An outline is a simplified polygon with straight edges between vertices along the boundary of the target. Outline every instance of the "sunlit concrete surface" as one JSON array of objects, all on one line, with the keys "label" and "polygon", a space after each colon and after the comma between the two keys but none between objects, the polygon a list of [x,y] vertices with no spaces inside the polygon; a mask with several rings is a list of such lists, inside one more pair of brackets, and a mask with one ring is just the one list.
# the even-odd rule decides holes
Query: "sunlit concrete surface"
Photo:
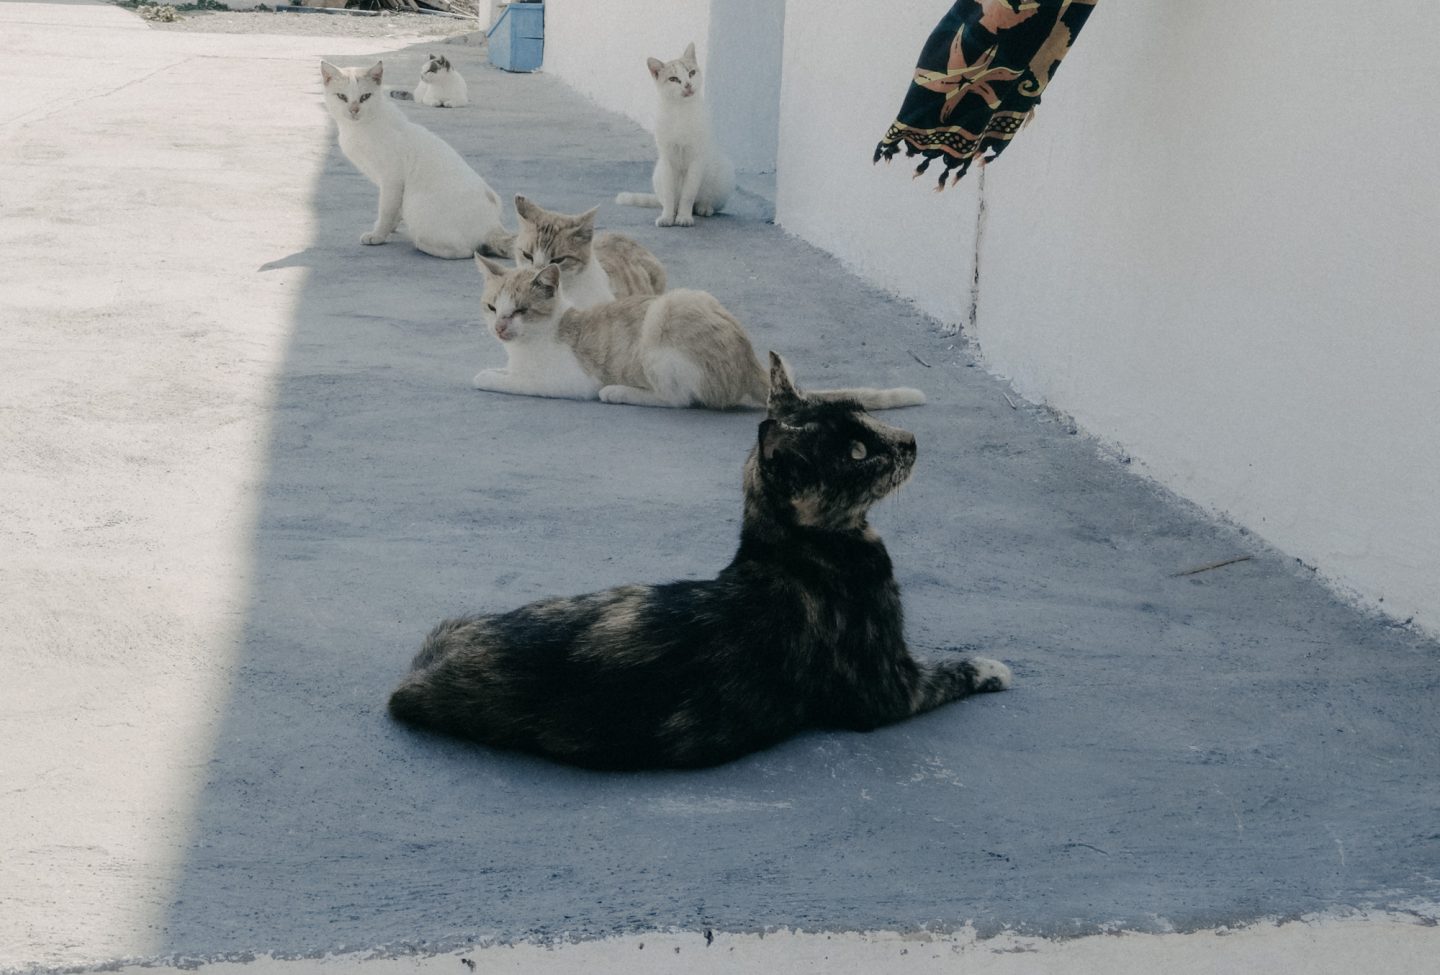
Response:
[{"label": "sunlit concrete surface", "polygon": [[[918,434],[916,479],[875,514],[904,586],[911,640],[922,651],[978,647],[1013,664],[1017,686],[869,735],[813,733],[717,770],[602,776],[414,734],[390,724],[382,705],[426,629],[441,616],[621,583],[710,575],[729,558],[738,525],[740,465],[754,437],[755,415],[649,410],[478,394],[468,379],[504,354],[476,321],[480,283],[472,265],[423,257],[399,239],[379,249],[357,244],[374,215],[375,190],[338,153],[319,100],[318,57],[363,64],[382,52],[395,83],[410,84],[425,51],[354,40],[164,33],[108,5],[0,3],[0,633],[0,969],[86,968],[126,961],[393,955],[384,965],[442,970],[479,943],[498,967],[509,954],[631,971],[658,946],[706,959],[730,948],[761,968],[824,964],[822,939],[856,967],[882,951],[923,972],[920,945],[992,966],[1134,945],[1132,971],[1155,971],[1147,937],[1065,940],[1106,931],[1195,932],[1197,967],[1243,939],[1202,932],[1243,928],[1261,952],[1302,944],[1325,964],[1363,948],[1380,971],[1412,972],[1440,884],[1437,645],[1338,603],[1298,564],[1137,478],[1059,418],[1014,397],[914,308],[861,285],[830,258],[764,223],[765,202],[742,194],[733,212],[688,231],[655,229],[650,212],[610,206],[615,191],[648,185],[650,138],[547,77],[501,75],[470,47],[446,51],[469,78],[473,107],[461,111],[404,107],[459,147],[497,189],[571,212],[602,203],[601,224],[635,235],[664,260],[673,284],[710,289],[811,385],[904,384],[926,389],[930,405],[888,416]],[[1361,910],[1379,926],[1273,925],[1273,919],[1345,916]],[[943,248],[916,255],[946,274]]]}]

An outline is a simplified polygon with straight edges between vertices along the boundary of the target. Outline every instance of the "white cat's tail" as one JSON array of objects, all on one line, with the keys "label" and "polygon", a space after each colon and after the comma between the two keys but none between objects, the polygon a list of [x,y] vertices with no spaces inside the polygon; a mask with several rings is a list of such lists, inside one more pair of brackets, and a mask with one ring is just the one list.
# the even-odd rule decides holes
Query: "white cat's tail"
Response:
[{"label": "white cat's tail", "polygon": [[621,205],[651,208],[664,208],[660,199],[655,193],[645,193],[623,192],[618,194],[615,199],[616,204]]},{"label": "white cat's tail", "polygon": [[823,401],[848,400],[857,402],[867,410],[878,410],[908,407],[921,405],[926,402],[926,395],[918,389],[906,387],[896,387],[884,389],[866,388],[823,390],[805,390],[805,397]]},{"label": "white cat's tail", "polygon": [[[917,406],[926,403],[926,395],[918,389],[906,387],[895,387],[885,389],[865,388],[814,390],[806,389],[803,393],[804,398],[822,401],[854,401],[869,411]],[[763,407],[767,405],[773,384],[772,375],[774,369],[783,370],[790,385],[795,384],[787,362],[771,351],[771,371],[766,371],[757,360],[750,381],[750,390],[746,397],[756,405]]]}]

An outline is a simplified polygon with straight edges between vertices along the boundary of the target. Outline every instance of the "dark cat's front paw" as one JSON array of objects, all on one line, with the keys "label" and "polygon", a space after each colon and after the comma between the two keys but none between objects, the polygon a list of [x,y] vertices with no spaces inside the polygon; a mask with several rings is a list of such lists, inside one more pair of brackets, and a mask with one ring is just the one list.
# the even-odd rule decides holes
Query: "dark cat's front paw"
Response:
[{"label": "dark cat's front paw", "polygon": [[972,657],[968,659],[975,672],[975,692],[996,692],[1008,689],[1013,685],[1013,676],[1011,670],[1005,663],[988,658]]}]

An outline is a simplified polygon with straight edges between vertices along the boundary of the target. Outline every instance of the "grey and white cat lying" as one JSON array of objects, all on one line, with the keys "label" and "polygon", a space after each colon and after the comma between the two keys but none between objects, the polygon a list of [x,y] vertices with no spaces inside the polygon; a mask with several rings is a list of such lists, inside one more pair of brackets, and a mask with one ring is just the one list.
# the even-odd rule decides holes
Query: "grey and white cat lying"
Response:
[{"label": "grey and white cat lying", "polygon": [[382,245],[403,220],[417,249],[447,259],[466,259],[482,248],[500,256],[510,256],[513,236],[502,227],[500,198],[448,143],[427,129],[412,122],[381,91],[383,64],[379,62],[369,69],[339,68],[321,61],[325,106],[336,122],[340,147],[349,160],[379,188],[378,214],[374,227],[359,238],[364,245]]},{"label": "grey and white cat lying", "polygon": [[[559,265],[508,269],[477,254],[476,262],[485,277],[484,302],[486,322],[508,353],[507,368],[482,370],[473,378],[476,388],[504,393],[578,399],[599,399],[605,403],[663,407],[702,407],[716,409],[765,406],[771,383],[743,327],[710,293],[677,289],[664,294],[624,298],[584,310],[573,308],[561,286]],[[868,410],[918,405],[926,401],[923,392],[908,388],[811,391],[812,399],[853,401]]]},{"label": "grey and white cat lying", "polygon": [[693,226],[695,216],[710,216],[722,210],[734,188],[734,166],[715,141],[710,115],[700,93],[701,75],[693,41],[679,58],[665,63],[653,57],[646,61],[660,97],[655,132],[658,159],[653,174],[654,194],[619,193],[615,202],[624,205],[660,207],[662,211],[656,222],[656,226]]},{"label": "grey and white cat lying", "polygon": [[469,104],[467,85],[463,77],[448,61],[444,56],[430,55],[422,69],[420,79],[415,92],[415,101],[425,105],[435,107],[463,107]]},{"label": "grey and white cat lying", "polygon": [[594,220],[598,207],[578,215],[566,215],[544,209],[518,194],[514,200],[518,221],[518,232],[514,249],[517,265],[541,268],[549,264],[559,266],[561,286],[567,300],[576,308],[586,309],[624,297],[662,294],[666,289],[666,276],[663,266],[651,252],[630,237],[612,233],[594,235]]}]

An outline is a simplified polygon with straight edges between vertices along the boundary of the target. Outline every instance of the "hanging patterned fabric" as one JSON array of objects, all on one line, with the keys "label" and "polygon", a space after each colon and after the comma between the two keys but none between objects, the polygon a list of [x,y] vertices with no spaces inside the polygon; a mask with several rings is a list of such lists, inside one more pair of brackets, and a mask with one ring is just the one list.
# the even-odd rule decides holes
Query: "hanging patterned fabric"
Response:
[{"label": "hanging patterned fabric", "polygon": [[925,156],[915,171],[918,177],[937,157],[945,164],[936,190],[944,189],[949,178],[958,181],[977,157],[983,165],[995,159],[1031,117],[1047,85],[1098,0],[957,0],[926,42],[900,113],[875,151],[874,160],[891,159],[904,147],[906,154]]}]

